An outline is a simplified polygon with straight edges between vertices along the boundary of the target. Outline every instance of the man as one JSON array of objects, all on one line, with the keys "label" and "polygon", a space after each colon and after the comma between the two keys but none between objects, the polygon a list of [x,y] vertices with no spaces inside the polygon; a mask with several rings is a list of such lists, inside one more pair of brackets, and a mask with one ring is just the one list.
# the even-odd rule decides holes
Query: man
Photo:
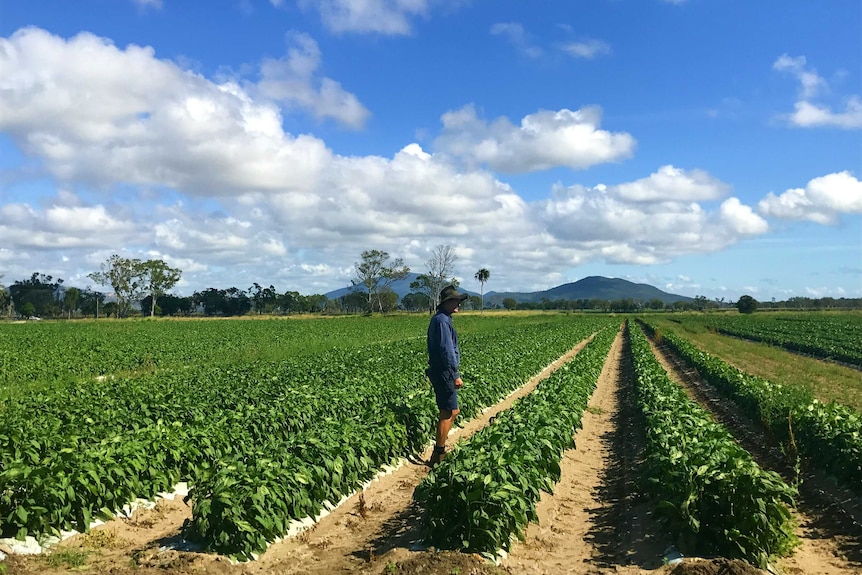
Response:
[{"label": "man", "polygon": [[436,314],[431,319],[427,334],[427,345],[429,360],[429,368],[425,371],[433,386],[439,411],[434,450],[429,463],[432,467],[444,459],[447,438],[455,419],[459,412],[457,393],[463,384],[459,371],[460,355],[456,333],[452,321],[452,314],[458,312],[460,304],[470,296],[458,292],[455,286],[449,285],[441,291]]}]

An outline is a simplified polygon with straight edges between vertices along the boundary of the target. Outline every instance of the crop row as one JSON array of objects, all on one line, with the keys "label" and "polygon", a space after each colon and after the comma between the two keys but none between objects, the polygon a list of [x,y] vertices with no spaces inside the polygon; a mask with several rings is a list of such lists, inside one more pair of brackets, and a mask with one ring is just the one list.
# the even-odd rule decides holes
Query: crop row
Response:
[{"label": "crop row", "polygon": [[[241,452],[213,474],[200,479],[190,494],[194,500],[191,533],[206,542],[209,548],[222,553],[247,558],[264,550],[268,542],[284,535],[288,521],[318,514],[328,501],[332,502],[353,491],[375,474],[381,465],[392,460],[391,456],[368,453],[376,438],[389,435],[389,446],[414,450],[422,448],[431,437],[436,417],[436,408],[429,384],[410,390],[388,390],[398,399],[375,410],[373,401],[351,418],[341,414],[332,426],[322,426],[318,444],[292,449],[293,438],[271,440],[261,452],[269,455],[263,458]],[[525,382],[528,378],[596,329],[597,325],[587,322],[556,331],[540,326],[513,331],[501,338],[501,333],[463,341],[462,354],[474,360],[465,363],[465,373],[472,373],[461,395],[461,409],[465,419],[469,419]],[[426,430],[421,435],[410,430],[413,426]],[[419,439],[410,446],[410,438]],[[385,438],[378,441],[387,446]]]},{"label": "crop row", "polygon": [[788,554],[795,543],[790,510],[794,503],[795,489],[789,486],[774,472],[761,469],[733,439],[724,427],[714,422],[706,411],[688,398],[682,388],[671,381],[653,353],[645,336],[638,327],[628,329],[634,368],[637,403],[645,415],[646,437],[644,479],[648,492],[661,501],[657,509],[670,528],[691,550],[715,552],[725,557],[741,557],[764,568],[770,557]]},{"label": "crop row", "polygon": [[858,491],[862,482],[862,414],[852,408],[836,403],[824,404],[814,398],[810,390],[799,387],[786,386],[744,372],[718,358],[703,351],[690,342],[670,332],[665,332],[660,335],[677,353],[694,367],[705,380],[741,407],[750,417],[759,422],[792,452],[796,451],[814,466],[826,470]]},{"label": "crop row", "polygon": [[[291,360],[171,370],[142,377],[110,379],[41,390],[7,403],[0,426],[0,532],[4,535],[46,534],[75,527],[84,531],[93,517],[110,513],[137,497],[151,498],[183,479],[191,482],[194,516],[188,531],[213,550],[246,558],[263,549],[266,542],[283,534],[289,521],[318,513],[326,501],[335,501],[375,474],[380,467],[402,453],[420,448],[431,435],[435,410],[430,388],[424,378],[424,337],[348,350],[332,350]],[[519,326],[462,339],[465,365],[477,379],[463,394],[466,416],[499,398],[596,328],[575,321],[557,322]]]},{"label": "crop row", "polygon": [[780,315],[758,314],[738,316],[708,316],[706,324],[720,333],[766,343],[821,358],[834,360],[862,367],[862,318],[857,315],[838,315],[816,314]]},{"label": "crop row", "polygon": [[492,557],[501,549],[507,550],[515,537],[522,538],[526,523],[536,520],[536,505],[542,491],[551,492],[560,475],[560,460],[564,451],[574,447],[573,435],[581,426],[582,415],[592,393],[617,330],[608,328],[601,332],[570,362],[539,383],[536,389],[496,417],[493,423],[457,445],[452,453],[428,475],[415,491],[414,497],[423,507],[424,540],[440,548],[459,549]]}]

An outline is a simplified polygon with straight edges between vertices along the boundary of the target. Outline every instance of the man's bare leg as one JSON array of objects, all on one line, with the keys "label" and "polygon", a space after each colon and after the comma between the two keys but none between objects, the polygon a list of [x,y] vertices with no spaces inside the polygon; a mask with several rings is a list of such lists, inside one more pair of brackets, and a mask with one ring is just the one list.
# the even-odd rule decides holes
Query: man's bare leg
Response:
[{"label": "man's bare leg", "polygon": [[448,435],[455,420],[460,410],[456,409],[454,410],[440,410],[438,417],[438,422],[436,431],[435,448],[431,461],[432,465],[442,460]]}]

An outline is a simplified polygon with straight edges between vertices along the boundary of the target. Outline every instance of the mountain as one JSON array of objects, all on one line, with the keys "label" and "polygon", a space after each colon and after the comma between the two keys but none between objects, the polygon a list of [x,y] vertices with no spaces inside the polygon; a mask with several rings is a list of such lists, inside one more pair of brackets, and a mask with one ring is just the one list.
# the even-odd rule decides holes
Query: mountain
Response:
[{"label": "mountain", "polygon": [[[410,272],[405,279],[393,282],[391,286],[392,290],[398,295],[400,299],[411,292],[410,283],[416,280],[419,274]],[[352,292],[355,288],[352,286],[348,286],[323,294],[330,299],[337,299]],[[459,286],[459,291],[472,295],[478,296],[479,293],[464,289]],[[357,291],[366,292],[364,286],[359,286]]]},{"label": "mountain", "polygon": [[[564,284],[544,291],[534,292],[486,292],[484,295],[486,306],[502,305],[502,301],[507,298],[512,298],[519,302],[541,302],[544,298],[551,301],[564,300],[595,299],[612,301],[626,299],[639,300],[645,302],[655,299],[661,300],[664,304],[671,304],[678,301],[693,301],[689,297],[668,293],[648,284],[640,284],[621,279],[596,276],[590,276],[573,283]],[[392,289],[400,298],[410,293],[410,284],[419,275],[411,272],[406,279],[397,281],[392,284]],[[323,294],[330,299],[336,299],[350,293],[354,288],[345,287]],[[459,287],[459,291],[478,296],[479,293]]]},{"label": "mountain", "polygon": [[541,302],[544,298],[551,301],[562,300],[596,299],[612,301],[626,299],[639,300],[645,302],[655,299],[659,300],[666,304],[670,304],[680,301],[693,301],[690,297],[667,293],[651,285],[635,283],[617,278],[609,278],[598,276],[589,276],[576,282],[564,284],[544,291],[532,292],[491,292],[485,294],[486,304],[500,305],[505,298],[512,298],[519,302]]}]

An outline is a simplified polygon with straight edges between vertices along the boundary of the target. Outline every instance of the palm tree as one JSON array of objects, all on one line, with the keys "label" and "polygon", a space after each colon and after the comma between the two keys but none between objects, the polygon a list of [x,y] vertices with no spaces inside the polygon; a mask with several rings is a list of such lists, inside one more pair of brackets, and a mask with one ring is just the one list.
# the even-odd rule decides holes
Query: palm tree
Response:
[{"label": "palm tree", "polygon": [[475,279],[479,281],[481,286],[480,290],[481,310],[484,310],[484,283],[489,280],[490,274],[489,270],[483,268],[475,273]]}]

